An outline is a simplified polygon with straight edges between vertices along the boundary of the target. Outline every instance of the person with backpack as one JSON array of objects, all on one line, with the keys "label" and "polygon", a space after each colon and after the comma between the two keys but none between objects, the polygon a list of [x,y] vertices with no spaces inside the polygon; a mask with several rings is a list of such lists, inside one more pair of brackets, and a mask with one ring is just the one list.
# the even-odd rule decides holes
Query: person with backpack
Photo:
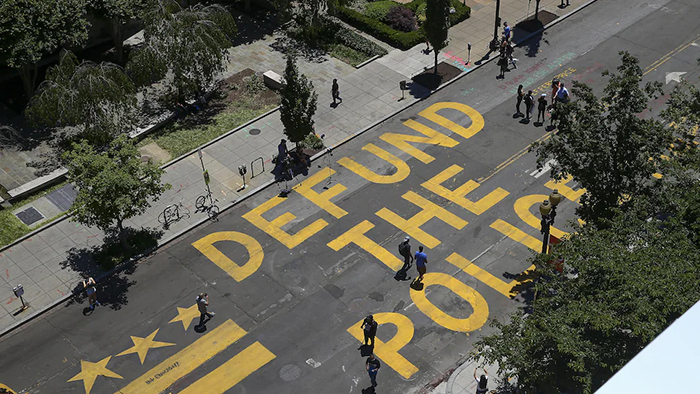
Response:
[{"label": "person with backpack", "polygon": [[532,90],[529,90],[527,94],[524,98],[525,103],[526,107],[526,119],[530,121],[532,113],[534,106],[534,99],[532,95]]},{"label": "person with backpack", "polygon": [[373,315],[368,315],[363,321],[361,325],[364,335],[364,345],[367,346],[369,341],[371,342],[370,346],[374,348],[374,341],[378,327],[378,323],[373,319]]},{"label": "person with backpack", "polygon": [[488,373],[484,368],[484,374],[481,375],[478,379],[476,375],[477,373],[477,368],[475,368],[474,374],[474,378],[477,383],[477,387],[476,394],[486,394],[488,391]]},{"label": "person with backpack", "polygon": [[406,272],[410,267],[413,260],[413,256],[411,254],[410,237],[406,236],[403,242],[400,243],[398,249],[399,249],[399,253],[404,259],[404,264],[400,271]]}]

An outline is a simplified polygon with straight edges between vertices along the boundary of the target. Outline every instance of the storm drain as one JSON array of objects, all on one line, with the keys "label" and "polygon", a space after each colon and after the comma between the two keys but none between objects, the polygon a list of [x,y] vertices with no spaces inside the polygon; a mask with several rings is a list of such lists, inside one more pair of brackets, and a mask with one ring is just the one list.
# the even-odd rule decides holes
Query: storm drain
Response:
[{"label": "storm drain", "polygon": [[21,220],[25,225],[29,226],[45,218],[46,217],[33,206],[17,213],[16,214],[19,220]]}]

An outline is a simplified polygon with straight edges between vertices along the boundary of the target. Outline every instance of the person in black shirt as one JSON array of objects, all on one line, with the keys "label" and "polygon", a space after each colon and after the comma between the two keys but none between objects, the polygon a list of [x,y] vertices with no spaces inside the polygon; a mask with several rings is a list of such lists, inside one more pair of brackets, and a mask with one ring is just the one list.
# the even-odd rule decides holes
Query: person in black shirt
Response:
[{"label": "person in black shirt", "polygon": [[526,107],[526,119],[530,121],[532,113],[534,106],[534,98],[532,95],[532,90],[529,90],[527,94],[524,98],[524,100]]},{"label": "person in black shirt", "polygon": [[545,114],[547,107],[548,103],[547,105],[546,93],[543,93],[538,100],[538,112],[537,121],[540,122],[540,117],[542,118],[541,122],[544,123],[545,118]]},{"label": "person in black shirt", "polygon": [[375,358],[374,354],[371,354],[366,361],[366,369],[368,373],[371,380],[372,387],[376,387],[377,385],[376,379],[377,373],[381,365],[378,359]]},{"label": "person in black shirt", "polygon": [[360,327],[363,329],[364,335],[364,345],[366,346],[371,340],[371,347],[374,347],[374,341],[376,334],[378,325],[376,321],[374,320],[372,315],[368,315],[364,320]]}]

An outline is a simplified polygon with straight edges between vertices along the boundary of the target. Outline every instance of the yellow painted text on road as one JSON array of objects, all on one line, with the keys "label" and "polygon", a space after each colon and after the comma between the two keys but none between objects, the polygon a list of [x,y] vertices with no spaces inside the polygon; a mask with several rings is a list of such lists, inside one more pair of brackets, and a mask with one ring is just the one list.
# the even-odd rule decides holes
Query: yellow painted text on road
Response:
[{"label": "yellow painted text on road", "polygon": [[381,139],[414,157],[424,163],[427,164],[433,161],[434,157],[408,143],[413,142],[436,145],[451,148],[459,144],[457,141],[431,128],[412,120],[408,120],[403,124],[425,135],[427,137],[412,135],[393,133],[386,133],[380,136]]},{"label": "yellow painted text on road", "polygon": [[469,200],[465,196],[480,186],[477,182],[470,180],[453,191],[445,188],[442,184],[462,171],[464,169],[457,165],[453,165],[422,184],[424,188],[464,208],[477,215],[481,214],[496,204],[510,193],[499,187],[476,202]]},{"label": "yellow painted text on road", "polygon": [[[475,290],[452,276],[442,273],[426,273],[423,280],[424,288],[422,291],[411,290],[410,294],[413,302],[421,311],[436,323],[452,331],[467,332],[475,331],[483,326],[486,322],[488,318],[489,312],[488,304],[481,294]],[[426,293],[427,288],[434,285],[440,285],[447,288],[466,301],[472,306],[473,310],[472,314],[466,318],[457,318],[449,315],[443,311],[429,300]]]},{"label": "yellow painted text on road", "polygon": [[[262,263],[264,257],[264,253],[261,245],[255,238],[243,233],[232,231],[224,231],[209,234],[191,244],[213,262],[237,281],[239,282],[256,272]],[[224,241],[231,241],[236,242],[244,246],[248,252],[249,257],[247,262],[241,266],[237,264],[213,245],[217,242],[222,242]]]},{"label": "yellow painted text on road", "polygon": [[193,371],[198,367],[224,350],[246,334],[244,330],[231,320],[227,320],[219,326],[193,343],[161,363],[135,380],[127,386],[120,390],[115,394],[127,394],[160,393],[180,379]]},{"label": "yellow painted text on road", "polygon": [[276,356],[261,344],[259,342],[255,342],[220,366],[202,378],[198,380],[180,392],[180,394],[199,394],[203,393],[212,394],[222,394],[233,387],[245,378],[275,358]]},{"label": "yellow painted text on road", "polygon": [[580,198],[586,191],[583,187],[575,191],[567,184],[573,181],[573,176],[570,175],[566,178],[565,178],[558,182],[554,180],[549,180],[544,186],[550,189],[557,189],[559,193],[569,200],[577,202]]},{"label": "yellow painted text on road", "polygon": [[430,248],[438,246],[441,242],[437,239],[419,228],[431,219],[438,218],[444,222],[459,230],[465,227],[469,223],[443,208],[414,192],[409,191],[401,197],[423,209],[420,212],[408,219],[403,218],[394,212],[386,208],[383,208],[375,214],[411,236],[419,242]]},{"label": "yellow painted text on road", "polygon": [[337,251],[353,243],[374,256],[392,270],[397,271],[403,266],[403,262],[387,250],[365,235],[370,230],[376,226],[370,222],[365,220],[327,244],[332,249]]},{"label": "yellow painted text on road", "polygon": [[381,184],[390,184],[400,182],[407,178],[410,173],[410,168],[407,163],[394,155],[379,147],[370,143],[361,148],[390,163],[396,168],[396,172],[390,175],[380,175],[352,159],[348,157],[344,157],[338,160],[338,163],[365,179],[371,182]]},{"label": "yellow painted text on road", "polygon": [[[541,225],[540,221],[530,210],[531,207],[536,206],[538,207],[543,201],[549,198],[545,195],[534,194],[532,195],[527,195],[520,198],[514,203],[514,209],[517,215],[527,224],[536,229],[540,229]],[[555,226],[550,226],[550,233],[556,237],[561,239],[569,234],[554,227]]]},{"label": "yellow painted text on road", "polygon": [[[383,342],[379,338],[375,338],[374,354],[403,377],[407,379],[417,372],[418,368],[410,362],[398,352],[411,341],[414,333],[414,328],[413,324],[409,318],[399,313],[385,312],[387,313],[378,313],[373,315],[375,320],[379,325],[388,324],[393,324],[397,330],[396,334],[388,342]],[[364,337],[363,331],[360,327],[362,321],[360,321],[346,330],[359,341],[364,342]]]},{"label": "yellow painted text on road", "polygon": [[[483,269],[457,253],[452,253],[446,260],[460,269],[464,272],[474,277],[500,293],[507,297],[512,297],[518,294],[512,291],[513,287],[518,284],[518,281],[514,280],[506,282]],[[534,264],[528,270],[535,269]]]},{"label": "yellow painted text on road", "polygon": [[510,224],[500,219],[495,220],[490,226],[490,227],[498,231],[509,238],[524,245],[529,248],[537,251],[541,250],[542,246],[542,241],[541,241]]},{"label": "yellow painted text on road", "polygon": [[[484,120],[481,114],[471,107],[461,103],[453,102],[440,102],[432,105],[419,113],[419,115],[436,123],[450,130],[466,139],[470,138],[480,131],[484,126]],[[461,112],[467,115],[471,120],[471,125],[466,128],[436,113],[443,109],[453,109]]]},{"label": "yellow painted text on road", "polygon": [[318,219],[299,231],[295,234],[290,234],[281,228],[297,218],[291,212],[286,212],[271,221],[269,221],[261,216],[266,212],[286,201],[283,197],[276,196],[247,212],[242,217],[286,246],[291,249],[297,246],[324,228],[329,224],[324,219]]},{"label": "yellow painted text on road", "polygon": [[312,188],[331,176],[336,173],[334,170],[324,167],[315,174],[307,178],[300,184],[294,188],[297,192],[336,218],[341,218],[349,213],[330,201],[330,200],[346,190],[347,188],[343,185],[338,183],[320,193],[315,192]]}]

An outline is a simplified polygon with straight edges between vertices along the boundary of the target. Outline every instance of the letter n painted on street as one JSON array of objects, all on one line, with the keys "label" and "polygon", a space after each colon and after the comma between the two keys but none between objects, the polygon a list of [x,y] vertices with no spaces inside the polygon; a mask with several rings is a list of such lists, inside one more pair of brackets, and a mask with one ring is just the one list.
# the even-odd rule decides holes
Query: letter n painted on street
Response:
[{"label": "letter n painted on street", "polygon": [[[193,246],[233,278],[239,282],[256,272],[262,263],[264,255],[262,247],[256,239],[246,234],[233,231],[226,231],[212,233],[192,243]],[[224,241],[231,241],[236,242],[244,246],[248,252],[249,257],[247,262],[241,266],[237,264],[213,245],[217,242],[222,242]]]},{"label": "letter n painted on street", "polygon": [[390,175],[380,175],[354,160],[348,157],[344,157],[338,160],[338,163],[365,179],[373,183],[386,184],[398,183],[407,178],[410,173],[410,168],[406,162],[385,150],[380,148],[373,144],[369,143],[362,148],[362,149],[371,153],[391,164],[396,168],[396,172]]},{"label": "letter n painted on street", "polygon": [[441,185],[461,172],[463,168],[457,165],[453,165],[422,184],[424,188],[464,208],[477,215],[480,215],[510,194],[507,191],[499,187],[476,202],[464,197],[481,185],[471,179],[454,190],[450,190]]},{"label": "letter n painted on street", "polygon": [[[383,342],[379,338],[375,338],[374,354],[386,364],[400,374],[403,378],[407,379],[420,370],[398,352],[411,341],[414,333],[414,328],[413,324],[409,318],[399,313],[388,313],[373,314],[375,320],[379,325],[388,324],[393,324],[397,330],[396,334],[387,342]],[[364,342],[364,337],[363,331],[360,327],[362,321],[360,321],[346,330],[359,341]]]},{"label": "letter n painted on street", "polygon": [[457,141],[431,128],[421,124],[413,120],[408,120],[403,124],[426,136],[427,137],[412,135],[393,133],[386,133],[380,136],[381,139],[414,157],[424,163],[427,164],[433,161],[434,157],[416,148],[407,142],[415,142],[436,145],[451,148],[459,144]]},{"label": "letter n painted on street", "polygon": [[[466,139],[470,138],[480,131],[484,126],[484,120],[481,114],[470,106],[461,103],[453,102],[440,102],[432,105],[419,113],[419,115],[436,123],[450,130]],[[437,112],[443,109],[454,109],[468,116],[471,120],[471,125],[466,128],[453,121],[448,119],[437,113]]]}]

